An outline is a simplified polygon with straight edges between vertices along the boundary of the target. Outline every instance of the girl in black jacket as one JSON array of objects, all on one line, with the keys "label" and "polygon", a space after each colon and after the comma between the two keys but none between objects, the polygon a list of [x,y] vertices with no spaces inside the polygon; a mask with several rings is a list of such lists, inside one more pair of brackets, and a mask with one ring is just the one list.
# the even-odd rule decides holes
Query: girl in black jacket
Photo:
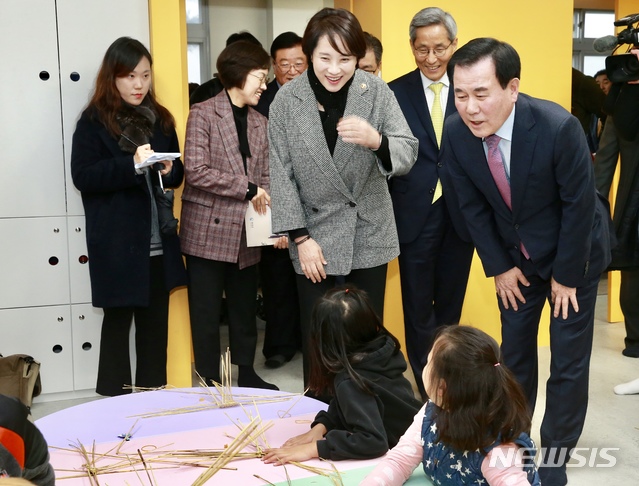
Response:
[{"label": "girl in black jacket", "polygon": [[302,461],[317,457],[334,460],[351,459],[367,459],[380,456],[396,444],[411,422],[411,413],[416,413],[423,404],[415,398],[411,385],[403,375],[407,367],[397,339],[385,329],[370,303],[365,292],[349,286],[329,290],[314,308],[311,325],[309,389],[318,394],[328,393],[333,396],[327,411],[318,412],[309,432],[290,439],[281,448],[268,450],[263,460],[267,463],[282,464],[293,461]]}]

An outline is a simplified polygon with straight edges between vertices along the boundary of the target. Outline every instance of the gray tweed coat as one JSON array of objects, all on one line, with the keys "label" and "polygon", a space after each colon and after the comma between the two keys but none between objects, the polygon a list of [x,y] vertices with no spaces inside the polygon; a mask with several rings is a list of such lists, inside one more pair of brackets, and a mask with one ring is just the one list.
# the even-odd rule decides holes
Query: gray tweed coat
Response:
[{"label": "gray tweed coat", "polygon": [[[319,114],[317,102],[305,72],[282,87],[271,105],[268,127],[273,228],[277,233],[305,227],[320,246],[327,261],[326,272],[331,275],[347,275],[352,269],[370,268],[387,263],[400,253],[391,200],[386,181],[387,176],[406,174],[417,158],[418,142],[413,136],[393,93],[381,79],[357,69],[348,93],[344,116],[355,115],[367,120],[370,124],[388,138],[393,170],[388,172],[370,149],[338,139],[332,158],[328,149]],[[290,245],[290,253],[297,273],[302,274],[295,245]]]}]

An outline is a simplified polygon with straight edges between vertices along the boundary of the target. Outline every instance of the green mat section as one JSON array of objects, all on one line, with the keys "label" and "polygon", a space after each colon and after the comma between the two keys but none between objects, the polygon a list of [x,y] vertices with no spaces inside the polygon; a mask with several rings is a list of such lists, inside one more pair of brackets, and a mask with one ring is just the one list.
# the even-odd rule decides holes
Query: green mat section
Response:
[{"label": "green mat section", "polygon": [[[373,470],[375,466],[370,466],[362,468],[354,469],[341,472],[343,484],[347,486],[356,486]],[[329,478],[318,475],[292,481],[292,485],[297,486],[332,486],[333,484]],[[420,464],[415,470],[412,475],[405,484],[408,486],[431,486],[433,483],[426,477]],[[274,483],[278,486],[288,486],[289,482]],[[339,469],[339,462],[334,462],[335,466]]]}]

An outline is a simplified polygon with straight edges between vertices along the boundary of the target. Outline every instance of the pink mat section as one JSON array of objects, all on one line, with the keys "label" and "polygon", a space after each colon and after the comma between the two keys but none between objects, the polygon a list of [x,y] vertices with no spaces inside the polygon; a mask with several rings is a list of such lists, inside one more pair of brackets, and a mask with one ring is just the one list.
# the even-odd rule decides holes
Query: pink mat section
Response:
[{"label": "pink mat section", "polygon": [[[259,389],[233,388],[233,393],[238,401],[249,402],[250,397],[285,397],[283,401],[268,403],[249,404],[227,408],[210,408],[215,402],[208,391],[197,388],[138,393],[102,399],[69,408],[42,418],[36,422],[51,447],[51,462],[56,470],[56,483],[65,486],[94,485],[83,470],[84,458],[77,452],[66,451],[70,444],[82,445],[95,460],[97,469],[118,463],[126,466],[116,468],[118,472],[97,475],[100,485],[138,485],[175,486],[190,485],[204,472],[212,460],[200,467],[165,464],[149,461],[150,469],[147,473],[142,465],[136,463],[135,472],[119,472],[125,469],[133,470],[128,464],[127,454],[137,461],[139,448],[146,459],[181,450],[200,450],[221,449],[230,444],[240,431],[236,424],[248,425],[253,417],[259,416],[263,424],[273,423],[264,435],[269,446],[278,447],[291,437],[306,432],[318,411],[326,409],[327,404],[310,398]],[[283,467],[263,464],[259,459],[237,459],[228,464],[229,469],[220,471],[209,480],[210,485],[259,486],[269,484],[255,475],[275,484],[287,484],[287,476],[297,484],[332,484],[330,480],[295,466]],[[366,461],[341,461],[333,463],[343,475],[344,484],[357,484],[363,476],[378,460]],[[140,418],[139,415],[194,407],[210,407],[203,411]],[[131,432],[132,438],[121,445],[118,457],[101,457],[108,452],[113,456],[121,441],[117,436]],[[304,464],[331,470],[330,463],[314,459]]]},{"label": "pink mat section", "polygon": [[[186,450],[224,449],[238,433],[240,429],[230,425],[183,432],[134,438],[126,442],[120,449],[118,458],[99,458],[101,454],[110,451],[114,452],[120,442],[114,442],[96,445],[92,457],[96,458],[95,463],[98,468],[117,463],[125,464],[128,453],[135,462],[139,457],[136,450],[140,449],[152,471],[153,485],[190,485],[207,469],[202,467],[163,465],[150,460],[164,453]],[[262,486],[268,483],[254,476],[256,475],[273,483],[287,483],[286,470],[291,480],[314,477],[313,473],[292,465],[284,467],[264,464],[258,459],[236,459],[228,464],[229,469],[220,471],[208,481],[213,485]],[[91,485],[89,478],[65,479],[78,474],[71,471],[81,471],[85,461],[79,453],[56,450],[51,450],[51,461],[56,471],[57,484],[65,486]],[[272,420],[273,425],[265,434],[267,443],[274,447],[281,445],[290,437],[307,431],[315,413],[295,417]],[[124,472],[98,475],[99,484],[146,484],[150,484],[147,474],[142,465],[136,464],[136,472]],[[377,460],[369,461],[341,461],[333,463],[344,476],[343,481],[348,484],[348,470],[373,466]],[[304,464],[331,470],[331,464],[318,460],[311,460]],[[330,484],[330,480],[322,478],[321,484]],[[90,451],[93,444],[83,444]],[[254,452],[255,448],[247,448],[246,451]],[[245,418],[243,424],[248,424],[249,420]],[[206,462],[206,467],[212,462]]]}]

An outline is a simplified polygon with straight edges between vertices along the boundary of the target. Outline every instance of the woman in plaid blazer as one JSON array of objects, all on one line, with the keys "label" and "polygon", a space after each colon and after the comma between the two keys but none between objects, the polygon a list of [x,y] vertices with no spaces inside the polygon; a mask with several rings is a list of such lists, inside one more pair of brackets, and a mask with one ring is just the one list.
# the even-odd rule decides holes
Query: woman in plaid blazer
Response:
[{"label": "woman in plaid blazer", "polygon": [[181,242],[189,276],[189,307],[196,369],[210,386],[212,380],[220,383],[220,343],[219,326],[222,298],[225,293],[228,306],[229,332],[232,363],[239,365],[238,386],[278,389],[274,385],[264,382],[254,371],[253,364],[257,340],[256,320],[257,267],[260,257],[260,248],[247,248],[244,219],[249,202],[262,214],[269,202],[268,144],[266,130],[266,118],[253,109],[265,88],[271,58],[260,46],[241,40],[224,48],[217,61],[218,76],[226,89],[215,97],[193,106],[188,119],[185,152],[185,186],[182,197]]}]

